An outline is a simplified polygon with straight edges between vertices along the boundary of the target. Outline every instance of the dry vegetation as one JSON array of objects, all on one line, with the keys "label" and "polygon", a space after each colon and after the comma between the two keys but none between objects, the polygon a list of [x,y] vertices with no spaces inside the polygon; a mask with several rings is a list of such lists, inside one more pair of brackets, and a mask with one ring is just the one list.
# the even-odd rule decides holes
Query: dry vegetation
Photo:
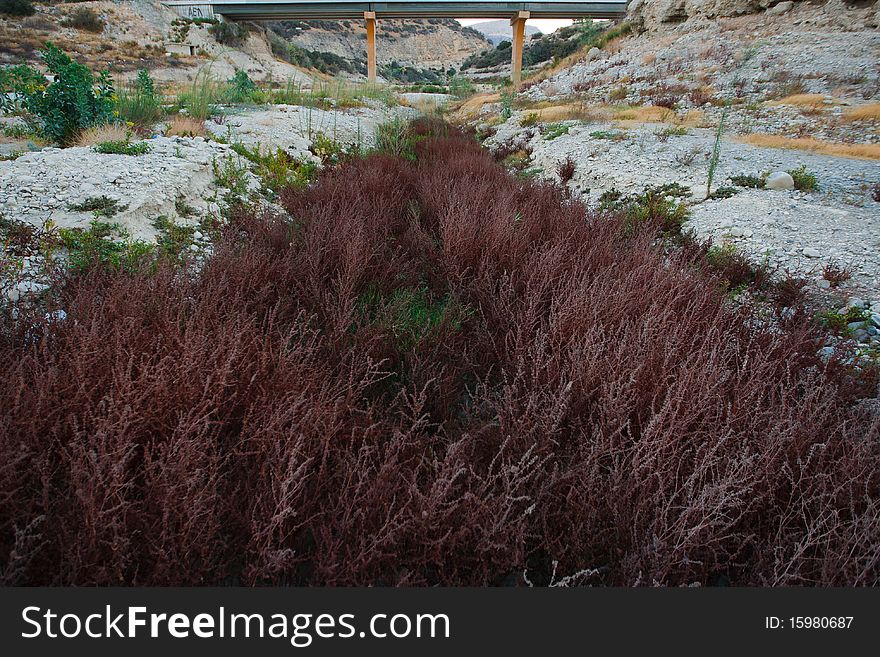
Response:
[{"label": "dry vegetation", "polygon": [[[512,178],[470,139],[455,133],[418,142],[415,161],[379,154],[325,171],[314,187],[280,195],[293,220],[241,209],[200,275],[183,275],[168,265],[135,274],[98,269],[69,281],[58,300],[68,319],[51,320],[42,312],[5,318],[0,344],[0,573],[6,584],[265,584],[356,585],[550,583],[555,573],[592,585],[812,585],[877,584],[880,573],[879,420],[854,402],[871,389],[836,359],[820,361],[821,336],[801,316],[772,330],[758,327],[748,310],[734,310],[695,244],[671,256],[658,246],[658,218],[595,214],[555,186]],[[423,124],[405,136],[410,144],[447,128]]]},{"label": "dry vegetation", "polygon": [[772,134],[756,133],[735,138],[739,141],[756,146],[771,148],[782,148],[809,151],[820,154],[871,160],[880,160],[880,144],[852,144],[827,142],[808,137],[798,138],[790,138]]}]

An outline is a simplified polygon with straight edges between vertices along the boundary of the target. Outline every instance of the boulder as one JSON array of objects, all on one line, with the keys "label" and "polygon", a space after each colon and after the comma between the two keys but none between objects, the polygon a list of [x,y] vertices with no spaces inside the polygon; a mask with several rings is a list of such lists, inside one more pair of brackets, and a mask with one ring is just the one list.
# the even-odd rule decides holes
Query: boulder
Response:
[{"label": "boulder", "polygon": [[786,0],[771,7],[766,11],[767,15],[781,15],[790,11],[793,7],[794,3],[790,0]]},{"label": "boulder", "polygon": [[782,171],[775,171],[768,176],[765,182],[765,188],[775,190],[790,190],[794,188],[794,181],[791,175]]}]

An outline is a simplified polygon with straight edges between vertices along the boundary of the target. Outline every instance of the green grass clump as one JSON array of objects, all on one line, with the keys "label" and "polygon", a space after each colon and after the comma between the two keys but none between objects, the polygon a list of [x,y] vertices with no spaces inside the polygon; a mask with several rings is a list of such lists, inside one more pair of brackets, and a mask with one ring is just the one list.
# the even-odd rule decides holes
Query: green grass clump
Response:
[{"label": "green grass clump", "polygon": [[141,240],[132,241],[125,230],[118,225],[94,219],[90,223],[88,228],[59,228],[59,238],[68,252],[68,267],[72,273],[83,273],[94,267],[104,267],[132,272],[137,270],[156,255],[153,246]]},{"label": "green grass clump", "polygon": [[135,81],[119,89],[115,103],[117,116],[121,120],[139,126],[148,128],[163,118],[165,114],[162,104],[162,96],[156,92],[154,83],[147,70],[143,69],[139,72]]},{"label": "green grass clump", "polygon": [[716,189],[711,193],[709,198],[714,200],[718,200],[730,198],[738,193],[739,191],[736,187],[728,186],[721,186]]},{"label": "green grass clump", "polygon": [[666,185],[656,186],[646,186],[641,194],[632,194],[626,195],[615,189],[604,192],[599,199],[599,206],[601,210],[624,213],[626,218],[625,233],[634,235],[645,223],[655,223],[664,236],[673,237],[680,235],[684,224],[690,214],[685,204],[680,199],[691,195],[691,190],[677,183],[671,183]]},{"label": "green grass clump", "polygon": [[72,204],[67,207],[72,211],[89,212],[93,212],[96,218],[102,217],[107,218],[111,218],[120,212],[124,211],[129,207],[126,205],[120,205],[118,201],[103,195],[98,197],[90,197],[78,204]]},{"label": "green grass clump", "polygon": [[788,171],[794,181],[795,190],[803,191],[814,191],[818,189],[818,184],[817,177],[806,169],[806,165],[803,165],[796,169]]},{"label": "green grass clump", "polygon": [[829,328],[840,333],[845,334],[849,333],[848,324],[855,322],[865,322],[871,317],[868,311],[855,307],[851,307],[844,314],[836,311],[827,311],[819,314],[821,322]]},{"label": "green grass clump", "polygon": [[101,154],[112,154],[134,156],[144,155],[150,152],[150,145],[143,141],[132,143],[126,140],[115,140],[113,141],[107,141],[96,144],[93,148],[94,151]]},{"label": "green grass clump", "polygon": [[542,131],[543,139],[546,141],[550,141],[566,134],[569,132],[571,126],[569,124],[561,123],[552,123],[545,125]]},{"label": "green grass clump", "polygon": [[737,174],[739,175],[730,176],[730,180],[735,186],[746,188],[762,189],[765,187],[766,179],[766,175],[757,176],[748,174]]},{"label": "green grass clump", "polygon": [[285,151],[279,148],[272,150],[262,151],[259,144],[250,148],[240,143],[232,144],[232,150],[239,155],[257,166],[257,174],[262,181],[266,189],[277,194],[286,187],[304,188],[313,180],[317,172],[317,165],[313,162],[294,158]]},{"label": "green grass clump", "polygon": [[590,133],[590,137],[597,139],[605,139],[615,141],[620,141],[626,138],[626,133],[620,131],[608,130],[598,130]]},{"label": "green grass clump", "polygon": [[151,223],[158,232],[157,243],[157,248],[162,255],[175,259],[181,259],[192,243],[195,227],[177,225],[173,220],[163,215],[155,218]]}]

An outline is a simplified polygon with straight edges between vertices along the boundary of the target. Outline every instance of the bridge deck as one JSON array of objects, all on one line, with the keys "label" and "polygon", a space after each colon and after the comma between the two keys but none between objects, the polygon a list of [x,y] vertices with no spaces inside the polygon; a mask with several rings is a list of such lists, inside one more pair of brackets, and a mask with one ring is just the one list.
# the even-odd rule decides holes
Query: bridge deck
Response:
[{"label": "bridge deck", "polygon": [[626,15],[627,0],[600,2],[534,2],[472,1],[468,0],[364,2],[339,0],[220,0],[201,2],[190,0],[168,0],[164,4],[171,6],[210,6],[214,12],[232,20],[318,19],[363,18],[365,12],[375,12],[379,18],[437,18],[442,17],[465,18],[508,18],[521,11],[529,11],[531,18],[617,18]]}]

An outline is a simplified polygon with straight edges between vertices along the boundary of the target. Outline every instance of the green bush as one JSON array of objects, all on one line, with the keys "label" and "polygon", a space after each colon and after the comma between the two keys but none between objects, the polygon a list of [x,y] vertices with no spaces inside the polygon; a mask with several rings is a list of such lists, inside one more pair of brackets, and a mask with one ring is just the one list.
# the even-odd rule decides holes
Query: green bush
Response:
[{"label": "green bush", "polygon": [[150,151],[150,146],[145,142],[140,142],[132,143],[120,140],[121,141],[110,141],[102,142],[93,147],[96,152],[102,154],[114,154],[134,156],[143,155]]},{"label": "green bush", "polygon": [[570,125],[563,123],[550,123],[543,127],[542,134],[544,140],[549,141],[557,138],[568,133],[570,129]]},{"label": "green bush", "polygon": [[766,181],[766,175],[758,176],[747,174],[740,174],[736,175],[730,176],[730,181],[737,186],[746,188],[763,189]]},{"label": "green bush", "polygon": [[113,121],[114,90],[108,72],[103,72],[96,78],[86,66],[76,62],[51,43],[47,43],[46,48],[41,54],[46,67],[56,77],[51,84],[44,76],[27,66],[14,67],[12,71],[3,81],[2,87],[11,86],[11,90],[18,95],[14,102],[21,104],[23,110],[35,116],[42,135],[62,145],[68,145],[81,130]]},{"label": "green bush", "polygon": [[0,0],[0,14],[3,14],[15,16],[30,16],[34,14],[35,10],[30,0]]},{"label": "green bush", "polygon": [[132,241],[129,236],[119,225],[95,219],[91,221],[88,229],[76,228],[61,228],[58,233],[62,243],[68,251],[68,265],[71,273],[82,273],[94,267],[103,267],[113,269],[122,269],[126,271],[136,271],[147,261],[153,258],[155,254],[152,246],[140,240]]},{"label": "green bush", "polygon": [[235,73],[227,82],[228,88],[226,95],[226,100],[231,103],[242,103],[253,102],[260,92],[259,88],[249,77],[246,71],[239,69]]},{"label": "green bush", "polygon": [[813,174],[806,170],[806,166],[804,165],[796,169],[788,171],[794,182],[795,189],[802,191],[813,191],[818,189],[818,184],[817,177]]},{"label": "green bush", "polygon": [[235,47],[242,45],[246,39],[247,35],[247,28],[237,23],[225,22],[219,22],[209,27],[209,32],[219,44]]},{"label": "green bush", "polygon": [[104,28],[104,22],[96,12],[88,8],[79,8],[70,14],[62,23],[62,25],[94,33],[101,33]]},{"label": "green bush", "polygon": [[164,115],[161,96],[155,90],[154,83],[147,70],[143,69],[139,72],[135,81],[125,86],[119,91],[116,101],[116,110],[119,118],[135,125],[148,127],[160,120]]}]

